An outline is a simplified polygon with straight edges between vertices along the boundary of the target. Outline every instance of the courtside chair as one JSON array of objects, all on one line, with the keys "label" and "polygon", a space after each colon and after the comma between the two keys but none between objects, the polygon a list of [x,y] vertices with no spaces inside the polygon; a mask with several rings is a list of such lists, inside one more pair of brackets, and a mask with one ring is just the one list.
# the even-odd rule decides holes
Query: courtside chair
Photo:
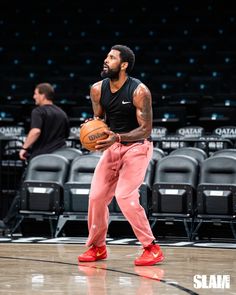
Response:
[{"label": "courtside chair", "polygon": [[196,159],[185,155],[169,155],[161,159],[160,159],[156,167],[152,190],[152,206],[150,218],[149,218],[152,223],[152,228],[158,221],[162,221],[166,224],[170,222],[175,223],[179,221],[183,222],[188,239],[191,240],[191,236],[195,206],[196,198],[196,191],[198,179],[199,165]]},{"label": "courtside chair", "polygon": [[182,148],[181,148],[174,150],[169,154],[172,155],[182,155],[189,156],[197,160],[199,164],[200,165],[207,157],[207,155],[205,151],[199,148],[193,147],[184,147]]},{"label": "courtside chair", "polygon": [[81,156],[83,153],[82,151],[76,148],[70,147],[65,147],[58,149],[51,154],[55,154],[60,155],[66,158],[70,163],[77,157]]},{"label": "courtside chair", "polygon": [[211,155],[212,157],[225,156],[231,156],[236,158],[236,148],[231,148],[233,149],[225,149],[219,150],[215,152]]},{"label": "courtside chair", "polygon": [[234,237],[236,240],[236,232],[235,228],[236,216],[236,157],[222,154],[223,155],[213,156],[203,161],[201,166],[199,183],[197,189],[197,214],[195,220],[195,227],[192,235],[197,237],[199,229],[203,223],[209,223],[214,224],[216,221],[221,224],[225,223],[229,224]]},{"label": "courtside chair", "polygon": [[[64,212],[60,215],[55,236],[57,237],[61,232],[67,221],[72,221],[87,220],[88,206],[90,188],[93,175],[97,164],[101,156],[101,153],[91,153],[75,158],[71,165],[68,181],[64,185]],[[154,173],[155,161],[151,160],[147,169],[144,180],[142,184],[139,189],[140,195],[140,203],[144,208],[147,215],[149,214],[151,199],[151,193]],[[109,223],[113,221],[126,221],[114,197],[109,206],[110,216]]]},{"label": "courtside chair", "polygon": [[69,176],[67,181],[64,185],[64,211],[59,217],[59,218],[55,235],[56,237],[59,235],[67,221],[87,220],[88,208],[89,195],[91,183],[94,171],[101,156],[101,153],[89,153],[91,154],[82,155],[75,158],[72,162],[70,167]]},{"label": "courtside chair", "polygon": [[50,224],[51,235],[54,236],[53,220],[57,220],[63,209],[63,187],[68,175],[69,165],[69,161],[63,156],[52,154],[43,154],[33,158],[29,163],[27,170],[25,179],[21,187],[21,203],[17,223],[12,231],[13,233],[25,218],[32,218],[36,220],[41,220],[48,219]]}]

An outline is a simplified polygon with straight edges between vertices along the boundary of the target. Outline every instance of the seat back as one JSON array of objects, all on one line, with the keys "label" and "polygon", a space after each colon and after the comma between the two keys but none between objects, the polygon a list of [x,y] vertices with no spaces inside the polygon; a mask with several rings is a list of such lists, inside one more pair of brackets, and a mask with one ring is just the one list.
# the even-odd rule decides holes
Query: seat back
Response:
[{"label": "seat back", "polygon": [[197,182],[198,170],[198,165],[197,161],[193,158],[188,156],[182,155],[170,155],[161,159],[158,164],[155,172],[154,183],[165,184],[165,183],[170,184],[187,184],[196,187]]},{"label": "seat back", "polygon": [[30,162],[27,168],[26,176],[21,189],[21,210],[40,211],[60,211],[63,206],[63,186],[67,178],[69,166],[69,163],[67,159],[59,155],[49,154],[45,154],[34,157]]},{"label": "seat back", "polygon": [[235,158],[231,156],[220,156],[216,157],[211,157],[205,160],[202,164],[200,175],[199,184],[236,184],[236,158]]},{"label": "seat back", "polygon": [[184,155],[189,156],[197,160],[199,164],[207,158],[207,156],[206,152],[199,148],[193,147],[183,147],[185,148],[180,148],[172,151],[170,154],[171,155]]},{"label": "seat back", "polygon": [[155,172],[152,195],[152,215],[163,214],[161,215],[170,214],[176,216],[180,215],[184,216],[188,216],[193,214],[195,203],[195,190],[197,185],[199,168],[198,162],[193,158],[188,156],[182,155],[170,155],[163,158],[159,161]]},{"label": "seat back", "polygon": [[197,190],[197,207],[198,217],[206,216],[205,217],[223,216],[227,217],[234,216],[236,212],[236,157],[228,156],[222,156],[218,155],[220,156],[211,157],[203,161],[200,172],[200,177],[199,184]]},{"label": "seat back", "polygon": [[67,159],[62,156],[58,155],[50,154],[45,154],[34,157],[31,161],[28,166],[25,181],[33,181],[52,182],[56,182],[60,184],[61,185],[63,185],[66,179],[68,172],[68,167],[69,163]]},{"label": "seat back", "polygon": [[85,183],[91,183],[92,177],[97,164],[100,158],[100,155],[88,154],[87,155],[83,155],[78,158],[74,159],[74,160],[71,165],[69,176],[68,178],[68,182]]},{"label": "seat back", "polygon": [[71,162],[77,157],[82,155],[83,153],[82,151],[76,148],[69,147],[66,147],[58,149],[51,154],[54,154],[60,155],[62,156],[69,160],[69,162]]},{"label": "seat back", "polygon": [[229,156],[236,157],[236,149],[221,149],[223,150],[219,150],[215,152],[211,155],[212,157],[225,156]]},{"label": "seat back", "polygon": [[68,180],[64,185],[64,210],[67,212],[88,212],[88,198],[90,190],[91,183],[95,168],[99,160],[101,155],[90,153],[92,154],[83,155],[73,160],[70,170]]}]

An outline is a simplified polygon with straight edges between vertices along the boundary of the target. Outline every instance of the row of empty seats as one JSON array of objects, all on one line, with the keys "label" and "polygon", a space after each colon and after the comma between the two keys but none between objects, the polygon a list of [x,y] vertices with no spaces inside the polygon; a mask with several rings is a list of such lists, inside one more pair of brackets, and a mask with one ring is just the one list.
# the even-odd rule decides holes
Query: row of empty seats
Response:
[{"label": "row of empty seats", "polygon": [[[236,144],[236,126],[221,126],[213,130],[213,132],[209,133],[201,126],[187,126],[179,128],[173,133],[166,127],[155,126],[152,131],[152,136],[155,148],[156,147],[163,150],[166,156],[176,149],[187,147],[196,147],[202,149],[209,156],[218,150],[235,148]],[[24,167],[24,163],[19,160],[19,150],[25,140],[25,136],[26,129],[22,126],[6,126],[0,126],[0,188],[3,195],[13,195],[19,184],[20,175]],[[70,136],[67,141],[67,146],[79,149],[84,154],[89,153],[81,145],[79,138],[80,127],[75,124],[71,129]]]},{"label": "row of empty seats", "polygon": [[162,149],[167,154],[176,149],[183,147],[196,147],[201,149],[205,151],[209,155],[218,150],[236,147],[236,126],[220,126],[216,128],[210,133],[206,131],[203,127],[199,126],[186,126],[178,128],[174,133],[169,132],[168,128],[164,127],[154,127],[152,131],[152,136],[155,146]]},{"label": "row of empty seats", "polygon": [[[171,130],[163,126],[154,126],[151,133],[152,138],[155,146],[164,150],[166,154],[177,148],[191,146],[197,147],[203,149],[208,155],[217,150],[228,148],[234,148],[236,145],[236,125],[230,125],[220,126],[216,128],[211,132],[207,132],[202,126],[193,125],[178,128],[171,132]],[[19,150],[26,136],[26,129],[22,126],[8,126],[10,125],[0,127],[0,134],[1,160],[17,159]],[[80,125],[75,123],[70,129],[70,135],[67,141],[67,146],[82,149],[82,147],[79,139]],[[76,118],[79,120],[83,118]],[[164,119],[163,124],[164,126]]]},{"label": "row of empty seats", "polygon": [[[223,105],[223,102],[216,106],[200,106],[196,103],[192,101],[189,102],[182,97],[183,103],[181,101],[170,104],[167,98],[163,99],[162,105],[153,105],[153,124],[155,127],[162,126],[173,132],[178,128],[194,125],[201,126],[208,132],[213,132],[213,130],[221,126],[227,126],[236,125],[235,116],[235,106],[231,105]],[[7,104],[1,105],[0,112],[0,120],[5,127],[14,126],[22,127],[28,130],[30,126],[30,115],[32,110],[35,106],[32,104],[13,104],[15,105]],[[78,99],[78,104],[74,103],[70,103],[66,101],[62,101],[60,105],[63,110],[67,113],[71,127],[80,125],[84,120],[93,116],[93,112],[90,98]]]},{"label": "row of empty seats", "polygon": [[[181,221],[184,225],[187,237],[190,241],[197,236],[199,229],[204,222],[214,222],[214,220],[226,222],[230,225],[233,237],[236,238],[235,226],[235,214],[236,208],[235,199],[236,163],[236,149],[230,149],[218,151],[208,157],[203,150],[191,147],[177,149],[166,156],[162,150],[154,148],[153,156],[146,173],[145,178],[140,188],[140,201],[144,208],[151,223],[152,227],[161,220],[177,222]],[[57,236],[62,233],[65,223],[70,220],[87,220],[88,198],[93,172],[100,157],[100,153],[81,154],[72,159],[75,149],[69,148],[54,153],[37,156],[30,162],[25,180],[22,187],[21,202],[21,208],[18,221],[14,231],[24,219],[29,217],[54,219],[58,222],[56,228],[52,228],[52,235]],[[125,220],[114,198],[110,206],[110,222]]]}]

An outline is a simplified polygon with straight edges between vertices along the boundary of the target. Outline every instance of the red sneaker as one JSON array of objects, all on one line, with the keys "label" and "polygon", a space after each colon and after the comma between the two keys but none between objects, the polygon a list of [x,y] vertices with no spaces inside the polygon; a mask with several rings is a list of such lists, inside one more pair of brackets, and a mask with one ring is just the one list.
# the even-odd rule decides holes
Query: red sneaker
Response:
[{"label": "red sneaker", "polygon": [[143,252],[141,256],[135,259],[134,264],[137,266],[150,266],[155,264],[164,260],[164,256],[161,249],[160,250],[160,246],[156,244],[150,244],[149,246],[145,247]]},{"label": "red sneaker", "polygon": [[101,247],[93,246],[88,250],[84,253],[79,256],[78,257],[78,261],[83,262],[91,262],[104,259],[107,258],[107,252],[106,247],[105,245]]}]

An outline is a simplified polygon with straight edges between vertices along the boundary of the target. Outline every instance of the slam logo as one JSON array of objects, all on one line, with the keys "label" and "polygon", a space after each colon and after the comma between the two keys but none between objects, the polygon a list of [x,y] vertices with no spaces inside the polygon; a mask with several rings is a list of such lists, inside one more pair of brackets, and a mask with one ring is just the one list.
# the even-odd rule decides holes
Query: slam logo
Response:
[{"label": "slam logo", "polygon": [[194,288],[199,289],[203,288],[204,289],[229,289],[230,287],[230,275],[194,275],[193,280],[193,284]]}]

